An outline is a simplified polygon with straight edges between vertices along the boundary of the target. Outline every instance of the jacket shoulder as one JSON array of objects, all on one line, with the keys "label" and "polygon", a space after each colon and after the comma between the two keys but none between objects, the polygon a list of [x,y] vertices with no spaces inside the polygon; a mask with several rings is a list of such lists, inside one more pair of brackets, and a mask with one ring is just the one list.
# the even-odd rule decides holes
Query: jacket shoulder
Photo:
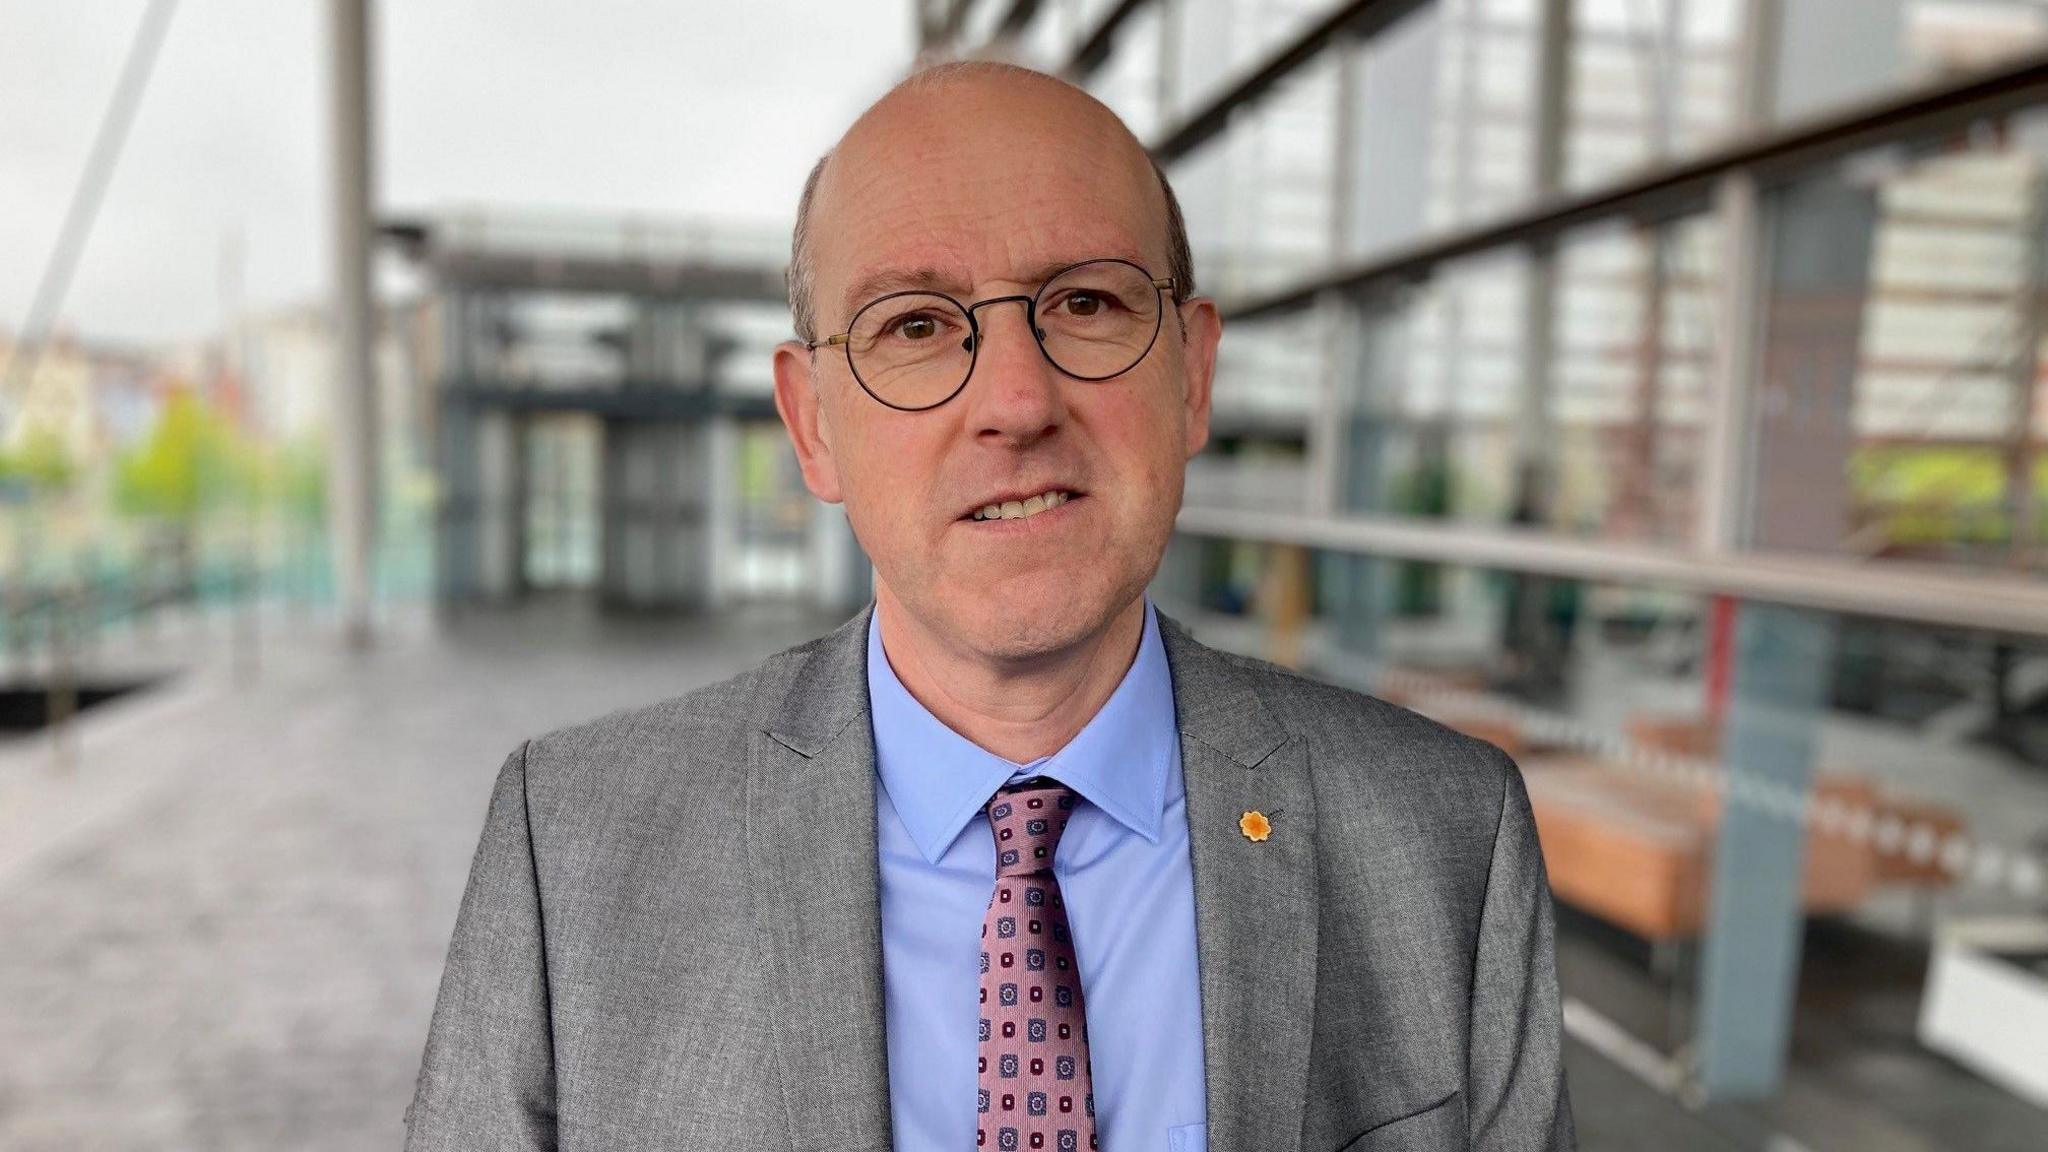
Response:
[{"label": "jacket shoulder", "polygon": [[767,705],[781,698],[797,671],[829,637],[818,637],[775,653],[749,667],[715,681],[650,703],[625,707],[533,735],[525,742],[529,777],[551,778],[558,783],[597,776],[615,784],[620,773],[744,770],[748,734],[762,720]]},{"label": "jacket shoulder", "polygon": [[1519,783],[1519,767],[1500,747],[1362,690],[1249,655],[1210,648],[1245,678],[1290,737],[1305,742],[1320,790],[1329,787],[1361,795],[1368,791],[1383,802],[1410,804],[1434,810],[1497,814],[1510,781]]}]

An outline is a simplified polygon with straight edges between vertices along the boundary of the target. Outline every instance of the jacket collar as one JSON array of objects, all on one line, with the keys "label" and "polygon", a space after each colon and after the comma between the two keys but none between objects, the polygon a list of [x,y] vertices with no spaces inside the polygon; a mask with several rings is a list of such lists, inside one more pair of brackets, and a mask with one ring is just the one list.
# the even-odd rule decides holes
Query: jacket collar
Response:
[{"label": "jacket collar", "polygon": [[1145,599],[1135,656],[1097,712],[1057,752],[1020,764],[982,748],[941,721],[900,683],[881,643],[878,613],[870,613],[865,662],[880,780],[912,841],[927,862],[935,864],[986,806],[1000,785],[1023,770],[1060,781],[1128,830],[1155,844],[1159,841],[1178,747],[1169,674],[1152,604]]},{"label": "jacket collar", "polygon": [[[1154,607],[1172,678],[1179,728],[1185,736],[1199,740],[1247,768],[1254,767],[1286,739],[1286,733],[1233,657],[1196,641],[1183,624]],[[787,748],[805,757],[814,756],[857,718],[867,717],[869,702],[866,675],[866,637],[875,606],[871,599],[857,614],[825,636],[798,647],[791,655],[801,657],[761,728]]]}]

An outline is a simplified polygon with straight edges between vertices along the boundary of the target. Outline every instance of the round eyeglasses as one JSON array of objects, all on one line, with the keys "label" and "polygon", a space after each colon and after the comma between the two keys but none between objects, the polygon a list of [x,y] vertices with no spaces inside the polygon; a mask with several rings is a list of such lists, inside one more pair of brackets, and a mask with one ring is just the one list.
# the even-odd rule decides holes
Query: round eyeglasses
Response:
[{"label": "round eyeglasses", "polygon": [[846,332],[804,343],[807,350],[830,344],[843,345],[854,379],[879,403],[904,411],[920,411],[941,405],[961,391],[971,376],[982,341],[976,311],[996,303],[1025,302],[1029,326],[1044,358],[1063,374],[1085,381],[1103,381],[1129,371],[1143,359],[1155,341],[1165,312],[1164,299],[1176,286],[1173,277],[1156,278],[1139,265],[1116,257],[1079,262],[1055,273],[1033,294],[996,297],[965,305],[943,293],[920,290],[898,291],[876,298],[856,312]]}]

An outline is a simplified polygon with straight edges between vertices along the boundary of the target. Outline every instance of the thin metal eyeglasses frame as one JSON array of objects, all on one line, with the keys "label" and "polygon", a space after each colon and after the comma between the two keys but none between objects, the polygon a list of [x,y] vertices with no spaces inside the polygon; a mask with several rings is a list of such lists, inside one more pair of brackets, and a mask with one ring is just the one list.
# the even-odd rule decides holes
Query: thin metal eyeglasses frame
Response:
[{"label": "thin metal eyeglasses frame", "polygon": [[[1156,342],[1165,311],[1161,294],[1171,295],[1176,289],[1175,277],[1153,277],[1148,270],[1130,260],[1111,257],[1082,261],[1054,271],[1032,295],[1012,295],[989,298],[967,306],[943,291],[911,289],[887,293],[868,302],[855,312],[846,331],[826,337],[802,342],[808,352],[826,345],[840,345],[845,351],[848,368],[865,393],[889,408],[909,412],[924,411],[943,405],[959,394],[971,378],[982,343],[976,311],[989,305],[1021,301],[1027,303],[1027,322],[1043,357],[1052,367],[1073,379],[1096,382],[1118,377],[1140,364]],[[1071,372],[1055,361],[1044,345],[1044,331],[1035,321],[1040,295],[1059,278],[1081,267],[1105,263],[1118,263],[1133,268],[1146,277],[1161,305],[1156,312],[1154,328],[1144,349],[1123,369],[1101,376],[1084,376]],[[945,300],[968,317],[970,363],[959,384],[944,397],[927,405],[907,407],[884,400],[869,388],[854,365],[850,343],[851,332],[866,311],[889,300],[908,296],[931,296]],[[1175,305],[1183,303],[1174,296]]]}]

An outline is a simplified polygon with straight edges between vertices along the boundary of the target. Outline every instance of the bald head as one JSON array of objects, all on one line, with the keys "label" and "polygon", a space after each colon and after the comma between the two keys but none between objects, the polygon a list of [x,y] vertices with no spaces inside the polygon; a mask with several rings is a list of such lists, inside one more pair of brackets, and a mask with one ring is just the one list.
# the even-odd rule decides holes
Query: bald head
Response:
[{"label": "bald head", "polygon": [[811,169],[799,199],[786,284],[795,332],[804,340],[817,338],[819,321],[817,246],[813,232],[821,219],[829,220],[847,185],[873,174],[872,165],[915,163],[920,159],[919,141],[989,116],[996,110],[1028,110],[1019,120],[1049,138],[1083,139],[1093,146],[1105,182],[1141,184],[1151,219],[1148,232],[1162,248],[1167,275],[1174,277],[1177,300],[1195,294],[1194,272],[1184,219],[1166,176],[1116,114],[1084,90],[1043,72],[996,61],[958,61],[925,68],[903,80],[870,107]]}]

